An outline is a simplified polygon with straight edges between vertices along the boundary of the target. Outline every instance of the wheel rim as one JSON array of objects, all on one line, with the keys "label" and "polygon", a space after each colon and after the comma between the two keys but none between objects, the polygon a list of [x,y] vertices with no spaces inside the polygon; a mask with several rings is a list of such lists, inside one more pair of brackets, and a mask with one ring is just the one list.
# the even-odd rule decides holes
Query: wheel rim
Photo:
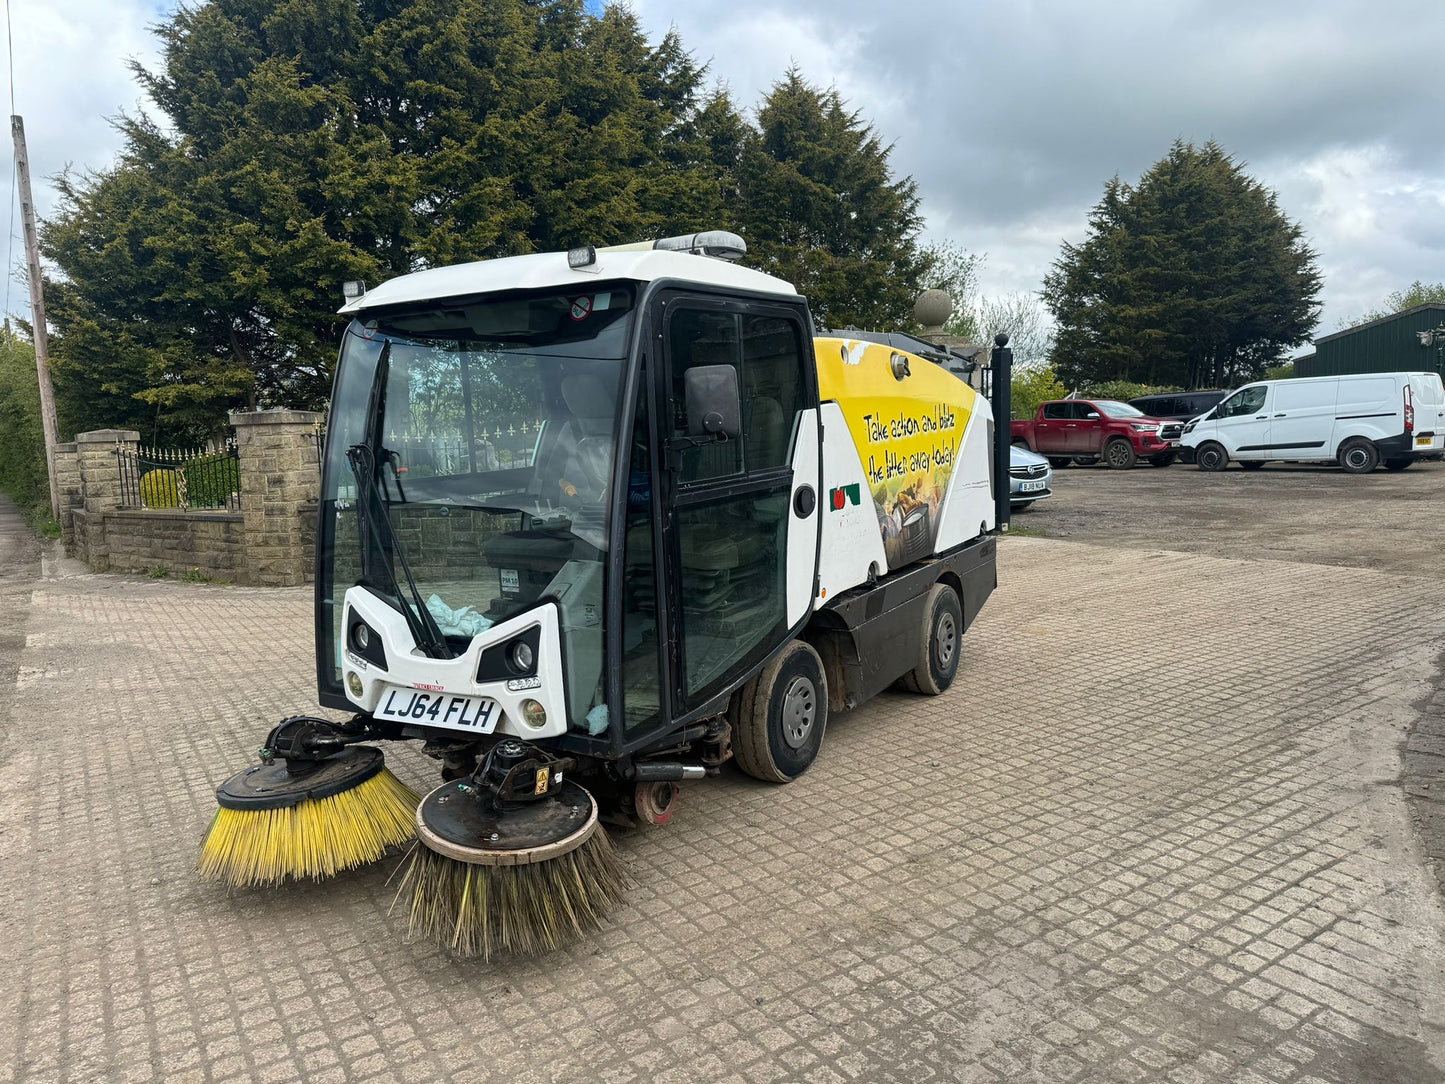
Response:
[{"label": "wheel rim", "polygon": [[1214,469],[1218,464],[1219,460],[1218,453],[1213,449],[1207,449],[1199,453],[1197,457],[1200,465],[1208,469]]},{"label": "wheel rim", "polygon": [[784,695],[782,710],[782,726],[784,739],[789,748],[798,749],[805,744],[814,726],[817,714],[817,699],[815,686],[809,678],[800,675],[793,678]]},{"label": "wheel rim", "polygon": [[955,619],[951,612],[945,611],[941,616],[935,630],[935,657],[941,671],[947,672],[954,660],[957,649],[957,629]]},{"label": "wheel rim", "polygon": [[1111,465],[1121,465],[1126,462],[1129,454],[1127,447],[1123,443],[1115,442],[1109,446],[1108,453],[1108,459]]},{"label": "wheel rim", "polygon": [[1361,468],[1367,463],[1369,458],[1367,452],[1362,448],[1357,446],[1350,449],[1346,455],[1346,463],[1350,466],[1356,468]]}]

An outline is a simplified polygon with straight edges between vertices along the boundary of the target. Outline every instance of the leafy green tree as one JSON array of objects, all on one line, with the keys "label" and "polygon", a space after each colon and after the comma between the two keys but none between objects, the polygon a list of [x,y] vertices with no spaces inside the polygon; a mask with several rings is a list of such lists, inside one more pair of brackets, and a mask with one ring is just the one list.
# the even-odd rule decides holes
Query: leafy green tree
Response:
[{"label": "leafy green tree", "polygon": [[811,86],[794,68],[773,86],[757,111],[757,128],[744,138],[739,166],[742,229],[749,246],[748,264],[792,282],[808,298],[819,327],[897,327],[910,323],[912,306],[929,271],[929,258],[916,241],[921,227],[916,186],[911,178],[894,178],[888,161],[890,150],[856,112],[849,111],[837,92]]},{"label": "leafy green tree", "polygon": [[1188,387],[1228,386],[1259,375],[1288,348],[1305,340],[1318,320],[1320,273],[1300,227],[1283,215],[1274,193],[1252,178],[1213,140],[1200,147],[1180,141],[1133,186],[1113,177],[1089,217],[1087,238],[1079,246],[1067,242],[1045,281],[1043,295],[1059,326],[1052,357],[1064,382],[1079,385],[1111,379]]},{"label": "leafy green tree", "polygon": [[1339,328],[1343,329],[1385,318],[1418,306],[1429,303],[1445,303],[1445,282],[1427,284],[1417,279],[1408,288],[1394,291],[1387,295],[1379,308],[1368,311],[1356,320],[1340,321]]},{"label": "leafy green tree", "polygon": [[48,477],[45,462],[35,355],[32,343],[16,338],[8,329],[0,332],[0,490],[10,495],[28,516],[48,518],[50,511]]},{"label": "leafy green tree", "polygon": [[121,118],[124,150],[111,169],[62,179],[60,208],[43,230],[43,245],[61,274],[50,286],[57,390],[66,429],[125,423],[155,437],[201,434],[239,406],[321,406],[329,390],[343,280],[376,281],[431,265],[684,231],[726,205],[733,167],[717,157],[746,136],[725,94],[699,101],[701,72],[673,33],[651,47],[631,11],[614,6],[593,17],[579,0],[215,0],[182,8],[158,29],[164,52],[158,69],[135,73],[166,119]]},{"label": "leafy green tree", "polygon": [[1069,392],[1058,379],[1053,369],[1045,364],[1013,370],[1011,385],[1011,409],[1013,418],[1024,419],[1035,417],[1040,403],[1065,397]]}]

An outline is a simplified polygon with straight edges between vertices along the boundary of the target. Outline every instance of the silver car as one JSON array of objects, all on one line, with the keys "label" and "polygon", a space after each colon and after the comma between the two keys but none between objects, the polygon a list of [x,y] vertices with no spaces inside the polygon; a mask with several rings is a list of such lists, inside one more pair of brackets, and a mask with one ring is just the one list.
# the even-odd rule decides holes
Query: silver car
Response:
[{"label": "silver car", "polygon": [[1010,508],[1014,511],[1026,509],[1035,501],[1051,496],[1052,470],[1046,458],[1018,445],[1013,445],[1010,450]]}]

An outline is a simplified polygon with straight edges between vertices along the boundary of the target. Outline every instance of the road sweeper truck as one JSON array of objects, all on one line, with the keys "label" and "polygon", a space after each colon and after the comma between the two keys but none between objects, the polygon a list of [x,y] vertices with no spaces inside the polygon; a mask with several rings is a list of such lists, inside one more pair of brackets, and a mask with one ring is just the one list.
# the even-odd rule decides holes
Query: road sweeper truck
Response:
[{"label": "road sweeper truck", "polygon": [[[315,579],[316,673],[321,704],[351,715],[346,723],[299,715],[274,728],[257,764],[224,783],[201,863],[204,874],[239,886],[347,869],[417,836],[403,885],[414,927],[467,954],[546,949],[596,926],[626,878],[599,825],[617,820],[663,824],[674,814],[681,782],[716,773],[728,759],[759,780],[788,783],[818,757],[828,718],[894,684],[927,696],[947,690],[959,670],[961,638],[995,586],[995,441],[989,406],[929,343],[892,333],[815,332],[806,300],[786,281],[737,265],[742,239],[717,232],[636,245],[514,257],[424,271],[351,293],[325,443]],[[385,770],[378,742],[412,739],[441,764],[443,784],[420,800]]]}]

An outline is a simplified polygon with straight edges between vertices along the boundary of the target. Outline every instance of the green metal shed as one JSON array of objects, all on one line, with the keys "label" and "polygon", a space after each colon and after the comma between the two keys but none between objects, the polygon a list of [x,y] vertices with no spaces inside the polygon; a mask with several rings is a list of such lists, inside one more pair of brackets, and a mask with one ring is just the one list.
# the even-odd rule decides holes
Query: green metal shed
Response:
[{"label": "green metal shed", "polygon": [[[1371,372],[1410,371],[1433,371],[1445,374],[1445,303],[1428,303],[1317,339],[1315,354],[1295,360],[1296,376],[1327,376]],[[1428,337],[1435,340],[1427,345],[1422,342],[1422,334],[1439,330],[1440,334]]]}]

